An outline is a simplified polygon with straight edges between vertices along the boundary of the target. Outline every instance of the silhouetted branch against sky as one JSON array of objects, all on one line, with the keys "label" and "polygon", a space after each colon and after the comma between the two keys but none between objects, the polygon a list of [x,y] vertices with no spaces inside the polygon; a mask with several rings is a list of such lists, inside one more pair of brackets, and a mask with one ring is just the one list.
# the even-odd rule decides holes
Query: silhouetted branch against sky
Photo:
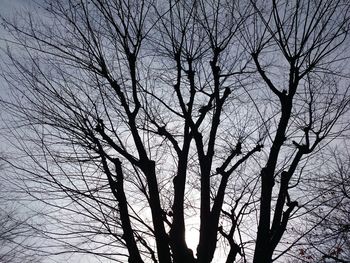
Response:
[{"label": "silhouetted branch against sky", "polygon": [[[80,253],[118,262],[199,262],[263,262],[296,260],[291,256],[312,228],[317,230],[326,217],[315,218],[301,232],[298,226],[313,213],[312,206],[325,204],[318,191],[311,191],[317,179],[311,173],[326,170],[330,162],[325,154],[348,135],[349,85],[348,51],[349,4],[344,0],[312,1],[303,0],[239,1],[176,1],[66,0],[34,3],[31,12],[20,15],[4,15],[2,21],[7,33],[1,44],[7,62],[2,65],[2,75],[7,87],[1,100],[7,137],[15,154],[9,161],[30,198],[43,203],[49,209],[39,217],[48,223],[41,236],[55,243],[54,253]],[[327,180],[321,181],[319,187],[327,187]],[[295,257],[303,259],[300,249]],[[318,173],[322,179],[326,173]]]}]

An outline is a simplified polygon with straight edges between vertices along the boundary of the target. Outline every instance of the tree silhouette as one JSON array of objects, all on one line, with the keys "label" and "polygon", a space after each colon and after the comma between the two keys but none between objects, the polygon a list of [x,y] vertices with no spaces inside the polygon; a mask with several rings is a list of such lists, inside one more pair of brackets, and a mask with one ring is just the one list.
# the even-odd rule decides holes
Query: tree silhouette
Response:
[{"label": "tree silhouette", "polygon": [[41,262],[41,258],[35,250],[34,241],[35,231],[29,223],[31,217],[23,215],[23,211],[21,212],[18,205],[11,200],[20,200],[16,195],[15,187],[9,187],[8,181],[10,181],[6,173],[6,160],[5,156],[2,152],[0,155],[0,186],[2,190],[0,194],[0,262],[15,262],[13,263],[22,262]]},{"label": "tree silhouette", "polygon": [[[350,258],[349,251],[349,207],[350,203],[349,192],[349,155],[346,140],[343,146],[329,152],[330,160],[325,168],[316,173],[317,177],[309,182],[310,188],[320,196],[308,214],[306,224],[317,226],[305,236],[306,241],[302,249],[301,259],[310,258],[312,262],[348,262]],[[324,175],[319,176],[319,173],[324,173]]]},{"label": "tree silhouette", "polygon": [[[69,0],[48,2],[44,7],[42,20],[30,14],[23,22],[4,19],[4,25],[12,35],[11,46],[7,53],[12,62],[4,74],[12,94],[2,104],[12,115],[11,130],[25,155],[20,162],[11,162],[25,176],[30,195],[57,209],[47,214],[61,227],[45,231],[47,235],[61,242],[66,250],[94,254],[122,262],[212,262],[215,257],[225,258],[224,262],[268,262],[281,259],[298,239],[286,234],[286,229],[302,220],[308,205],[303,189],[308,169],[316,169],[313,164],[326,145],[348,130],[346,115],[349,106],[347,57],[349,21],[349,5],[343,0],[314,1],[151,1]],[[186,243],[186,232],[189,224],[197,219],[199,240],[195,253]]]}]

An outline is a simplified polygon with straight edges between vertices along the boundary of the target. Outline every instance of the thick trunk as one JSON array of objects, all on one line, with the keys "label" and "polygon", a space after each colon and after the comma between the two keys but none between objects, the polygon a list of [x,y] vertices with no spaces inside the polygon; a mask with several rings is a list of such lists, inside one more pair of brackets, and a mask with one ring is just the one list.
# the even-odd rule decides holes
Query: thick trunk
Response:
[{"label": "thick trunk", "polygon": [[187,158],[189,146],[189,141],[179,159],[178,170],[177,174],[173,181],[174,185],[174,203],[172,208],[173,212],[173,220],[171,229],[170,234],[170,244],[172,249],[173,255],[173,262],[176,263],[189,262],[187,263],[195,262],[192,250],[188,248],[186,243],[185,236],[184,206],[185,187],[186,183],[187,163]]},{"label": "thick trunk", "polygon": [[272,192],[274,184],[274,178],[275,170],[280,150],[285,140],[285,134],[290,117],[292,106],[292,98],[286,97],[281,98],[282,112],[277,131],[269,156],[266,166],[261,170],[261,188],[260,211],[258,229],[253,263],[267,263],[272,261],[272,252],[270,227],[271,219],[271,212]]},{"label": "thick trunk", "polygon": [[107,163],[106,155],[99,141],[96,139],[95,141],[98,147],[98,152],[101,157],[103,168],[107,177],[109,184],[111,190],[118,203],[119,213],[123,232],[123,236],[122,236],[125,241],[127,249],[129,253],[128,263],[142,263],[143,261],[136,243],[133,230],[131,224],[128,208],[127,197],[126,199],[124,188],[124,176],[121,163],[119,159],[114,160],[115,169],[117,180],[115,181]]},{"label": "thick trunk", "polygon": [[229,253],[226,260],[226,263],[234,263],[235,260],[237,255],[239,252],[240,251],[240,247],[236,244],[232,243],[234,244],[230,244],[231,246]]},{"label": "thick trunk", "polygon": [[266,263],[271,262],[272,255],[269,254],[270,248],[270,224],[271,202],[272,189],[274,183],[273,174],[265,168],[261,171],[262,188],[261,192],[260,211],[260,222],[259,220],[257,239],[255,249],[253,263]]},{"label": "thick trunk", "polygon": [[197,248],[197,258],[198,263],[207,263],[211,262],[212,256],[210,252],[212,249],[212,244],[210,244],[211,237],[212,227],[210,220],[210,163],[204,161],[201,167],[201,196],[200,219],[200,233],[199,244]]},{"label": "thick trunk", "polygon": [[157,247],[159,263],[171,263],[171,258],[170,253],[168,236],[165,230],[163,216],[164,216],[164,212],[161,207],[160,202],[159,193],[155,170],[155,165],[154,161],[148,160],[141,164],[142,169],[146,176],[148,184],[149,192],[149,200],[151,211],[156,242],[156,247]]},{"label": "thick trunk", "polygon": [[143,262],[140,255],[133,233],[129,216],[127,204],[127,200],[125,195],[124,188],[123,180],[124,178],[120,160],[116,160],[115,162],[117,177],[118,178],[115,184],[115,191],[113,190],[114,195],[117,197],[120,214],[120,218],[122,223],[123,232],[123,236],[127,244],[129,255],[130,256],[128,260],[129,263],[139,263]]}]

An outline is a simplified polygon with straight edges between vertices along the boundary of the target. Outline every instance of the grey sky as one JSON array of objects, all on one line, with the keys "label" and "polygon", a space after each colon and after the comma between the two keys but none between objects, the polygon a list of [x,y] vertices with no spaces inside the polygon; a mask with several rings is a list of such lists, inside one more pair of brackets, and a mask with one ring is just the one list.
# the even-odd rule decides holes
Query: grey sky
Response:
[{"label": "grey sky", "polygon": [[[1,19],[3,17],[11,19],[16,17],[14,16],[20,12],[27,11],[29,11],[31,6],[33,5],[34,1],[30,0],[0,0],[0,15]],[[6,62],[6,56],[2,50],[5,46],[6,48],[6,44],[5,40],[9,38],[9,36],[1,23],[0,30],[0,68],[1,70],[1,65],[5,60]],[[2,79],[0,83],[0,94],[4,93],[2,92],[1,92],[4,88],[3,81]]]},{"label": "grey sky", "polygon": [[[33,7],[35,4],[35,2],[44,1],[42,0],[0,0],[0,17],[3,17],[11,19],[15,19],[18,13],[24,13],[33,11],[37,13],[41,11],[37,9],[35,11]],[[83,262],[87,263],[102,262],[109,262],[108,260],[102,261],[98,261],[94,258],[89,255],[85,256],[77,254],[75,255],[68,254],[66,255],[61,255],[53,257],[44,258],[42,262],[45,263],[61,263],[65,262],[78,263]],[[4,63],[6,63],[7,59],[8,59],[3,49],[10,43],[6,43],[6,39],[9,39],[10,37],[0,22],[0,71],[2,72]],[[6,140],[2,137],[4,116],[0,108],[0,152],[9,152],[9,148],[10,146]],[[1,72],[0,73],[0,97],[5,97],[7,87],[4,80],[1,76]],[[0,180],[2,179],[0,176]]]},{"label": "grey sky", "polygon": [[0,0],[0,14],[3,15],[11,14],[14,10],[24,8],[30,6],[31,2],[32,3],[34,2],[30,0]]}]

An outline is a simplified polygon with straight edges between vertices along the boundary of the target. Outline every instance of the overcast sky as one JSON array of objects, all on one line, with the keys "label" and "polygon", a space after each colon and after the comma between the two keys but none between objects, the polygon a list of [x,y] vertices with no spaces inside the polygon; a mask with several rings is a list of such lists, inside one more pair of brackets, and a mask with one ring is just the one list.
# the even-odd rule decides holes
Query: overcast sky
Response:
[{"label": "overcast sky", "polygon": [[1,15],[12,13],[14,10],[28,7],[29,6],[31,5],[29,4],[34,2],[31,0],[0,0],[0,11]]},{"label": "overcast sky", "polygon": [[[37,0],[7,0],[0,0],[0,18],[5,18],[12,20],[18,18],[20,13],[24,14],[27,12],[32,12],[34,9],[34,5]],[[6,92],[6,86],[5,82],[2,77],[2,73],[4,69],[4,64],[9,59],[5,53],[7,44],[8,45],[10,44],[5,41],[10,38],[9,33],[5,30],[1,19],[0,22],[0,96],[3,96]],[[38,0],[39,2],[44,0]]]},{"label": "overcast sky", "polygon": [[[34,3],[42,0],[0,0],[0,16],[5,17],[10,19],[15,18],[20,13],[31,11],[33,10]],[[56,257],[50,258],[44,258],[42,262],[45,263],[51,263],[56,262],[61,263],[65,262],[78,263],[82,262],[87,263],[92,263],[101,262],[106,263],[111,261],[107,260],[103,261],[98,261],[94,258],[88,255],[84,256],[78,254],[74,255],[61,255]],[[6,63],[7,57],[4,52],[4,48],[6,47],[6,40],[9,36],[1,23],[0,30],[0,71],[4,70],[3,69],[3,63]],[[8,151],[8,143],[4,139],[2,135],[3,129],[3,116],[0,108],[0,153],[5,151],[6,148]],[[6,93],[6,85],[4,80],[2,77],[0,72],[0,97],[3,97]],[[36,13],[40,12],[40,8],[35,10]]]},{"label": "overcast sky", "polygon": [[[15,17],[19,12],[28,11],[30,10],[30,8],[33,4],[33,0],[0,0],[0,15],[1,19],[3,17],[11,19]],[[2,63],[6,61],[6,57],[3,51],[3,48],[6,47],[6,42],[4,41],[10,37],[4,28],[1,20],[0,33],[0,71],[1,69],[1,63]],[[0,89],[1,95],[3,93],[4,85],[3,81],[0,76]]]}]

